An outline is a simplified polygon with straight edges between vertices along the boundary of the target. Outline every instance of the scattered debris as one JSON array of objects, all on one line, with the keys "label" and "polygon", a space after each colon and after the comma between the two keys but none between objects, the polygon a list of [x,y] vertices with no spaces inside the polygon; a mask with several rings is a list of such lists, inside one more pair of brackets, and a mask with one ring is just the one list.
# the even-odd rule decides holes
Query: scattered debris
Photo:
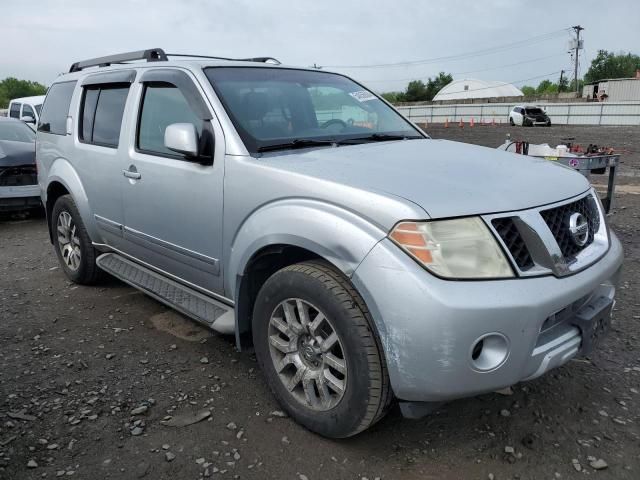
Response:
[{"label": "scattered debris", "polygon": [[172,427],[182,427],[197,423],[211,416],[211,411],[207,409],[203,409],[195,412],[189,412],[174,416],[170,419],[161,421],[160,423],[165,426]]},{"label": "scattered debris", "polygon": [[603,459],[599,458],[600,459],[591,460],[589,464],[593,469],[597,470],[601,470],[605,469],[609,466],[608,465]]}]

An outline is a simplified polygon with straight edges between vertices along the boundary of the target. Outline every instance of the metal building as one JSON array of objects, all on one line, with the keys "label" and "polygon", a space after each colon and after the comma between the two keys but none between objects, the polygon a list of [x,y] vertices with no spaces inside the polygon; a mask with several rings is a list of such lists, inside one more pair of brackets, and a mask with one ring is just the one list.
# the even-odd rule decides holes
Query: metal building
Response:
[{"label": "metal building", "polygon": [[635,78],[607,79],[584,85],[582,97],[594,101],[640,101],[640,70]]},{"label": "metal building", "polygon": [[498,81],[489,81],[473,79],[463,79],[453,81],[441,89],[434,97],[433,101],[456,100],[461,100],[477,98],[512,97],[524,96],[523,92],[511,84]]}]

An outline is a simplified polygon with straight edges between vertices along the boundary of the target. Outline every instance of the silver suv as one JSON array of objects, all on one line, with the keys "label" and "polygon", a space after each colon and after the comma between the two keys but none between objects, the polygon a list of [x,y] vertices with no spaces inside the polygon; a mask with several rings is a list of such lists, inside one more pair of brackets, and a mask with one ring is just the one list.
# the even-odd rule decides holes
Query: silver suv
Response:
[{"label": "silver suv", "polygon": [[49,88],[38,127],[37,158],[42,199],[46,206],[51,240],[66,275],[76,283],[93,284],[104,270],[220,333],[235,335],[238,348],[253,348],[267,381],[284,410],[306,427],[330,438],[355,435],[381,418],[396,398],[405,417],[424,415],[442,402],[491,391],[534,378],[590,350],[608,327],[622,261],[621,244],[608,226],[599,198],[582,175],[553,163],[491,149],[429,138],[378,96],[344,75],[313,69],[286,67],[271,59],[239,59],[170,55],[156,49],[78,62]]}]

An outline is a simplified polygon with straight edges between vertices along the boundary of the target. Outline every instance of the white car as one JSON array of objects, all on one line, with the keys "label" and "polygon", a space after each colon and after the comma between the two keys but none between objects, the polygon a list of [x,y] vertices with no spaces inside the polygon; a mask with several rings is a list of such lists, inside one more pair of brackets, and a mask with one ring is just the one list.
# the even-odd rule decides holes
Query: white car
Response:
[{"label": "white car", "polygon": [[551,120],[543,109],[537,106],[528,106],[514,106],[509,115],[509,123],[513,126],[517,125],[520,126],[531,126],[540,125],[549,127],[551,124]]},{"label": "white car", "polygon": [[34,129],[38,122],[43,102],[46,96],[42,96],[36,96],[17,98],[10,101],[7,116],[13,118],[20,120],[28,124]]}]

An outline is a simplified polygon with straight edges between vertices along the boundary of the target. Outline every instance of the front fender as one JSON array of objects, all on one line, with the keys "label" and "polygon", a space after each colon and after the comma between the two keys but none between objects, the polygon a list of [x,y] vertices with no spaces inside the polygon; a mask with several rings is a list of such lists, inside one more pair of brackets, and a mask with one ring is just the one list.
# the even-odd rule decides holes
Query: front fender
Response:
[{"label": "front fender", "polygon": [[63,158],[58,158],[52,164],[47,177],[46,187],[43,191],[43,202],[46,206],[46,197],[48,188],[53,182],[57,182],[63,185],[73,198],[90,237],[94,241],[100,241],[100,235],[93,219],[87,195],[78,174],[70,162]]},{"label": "front fender", "polygon": [[270,245],[282,244],[296,246],[310,251],[330,262],[349,277],[376,243],[386,236],[387,232],[352,212],[332,204],[316,200],[295,198],[278,201],[265,205],[252,213],[239,227],[226,256],[228,260],[225,266],[225,290],[228,295],[235,295],[238,275],[242,275],[252,256],[261,249]]}]

